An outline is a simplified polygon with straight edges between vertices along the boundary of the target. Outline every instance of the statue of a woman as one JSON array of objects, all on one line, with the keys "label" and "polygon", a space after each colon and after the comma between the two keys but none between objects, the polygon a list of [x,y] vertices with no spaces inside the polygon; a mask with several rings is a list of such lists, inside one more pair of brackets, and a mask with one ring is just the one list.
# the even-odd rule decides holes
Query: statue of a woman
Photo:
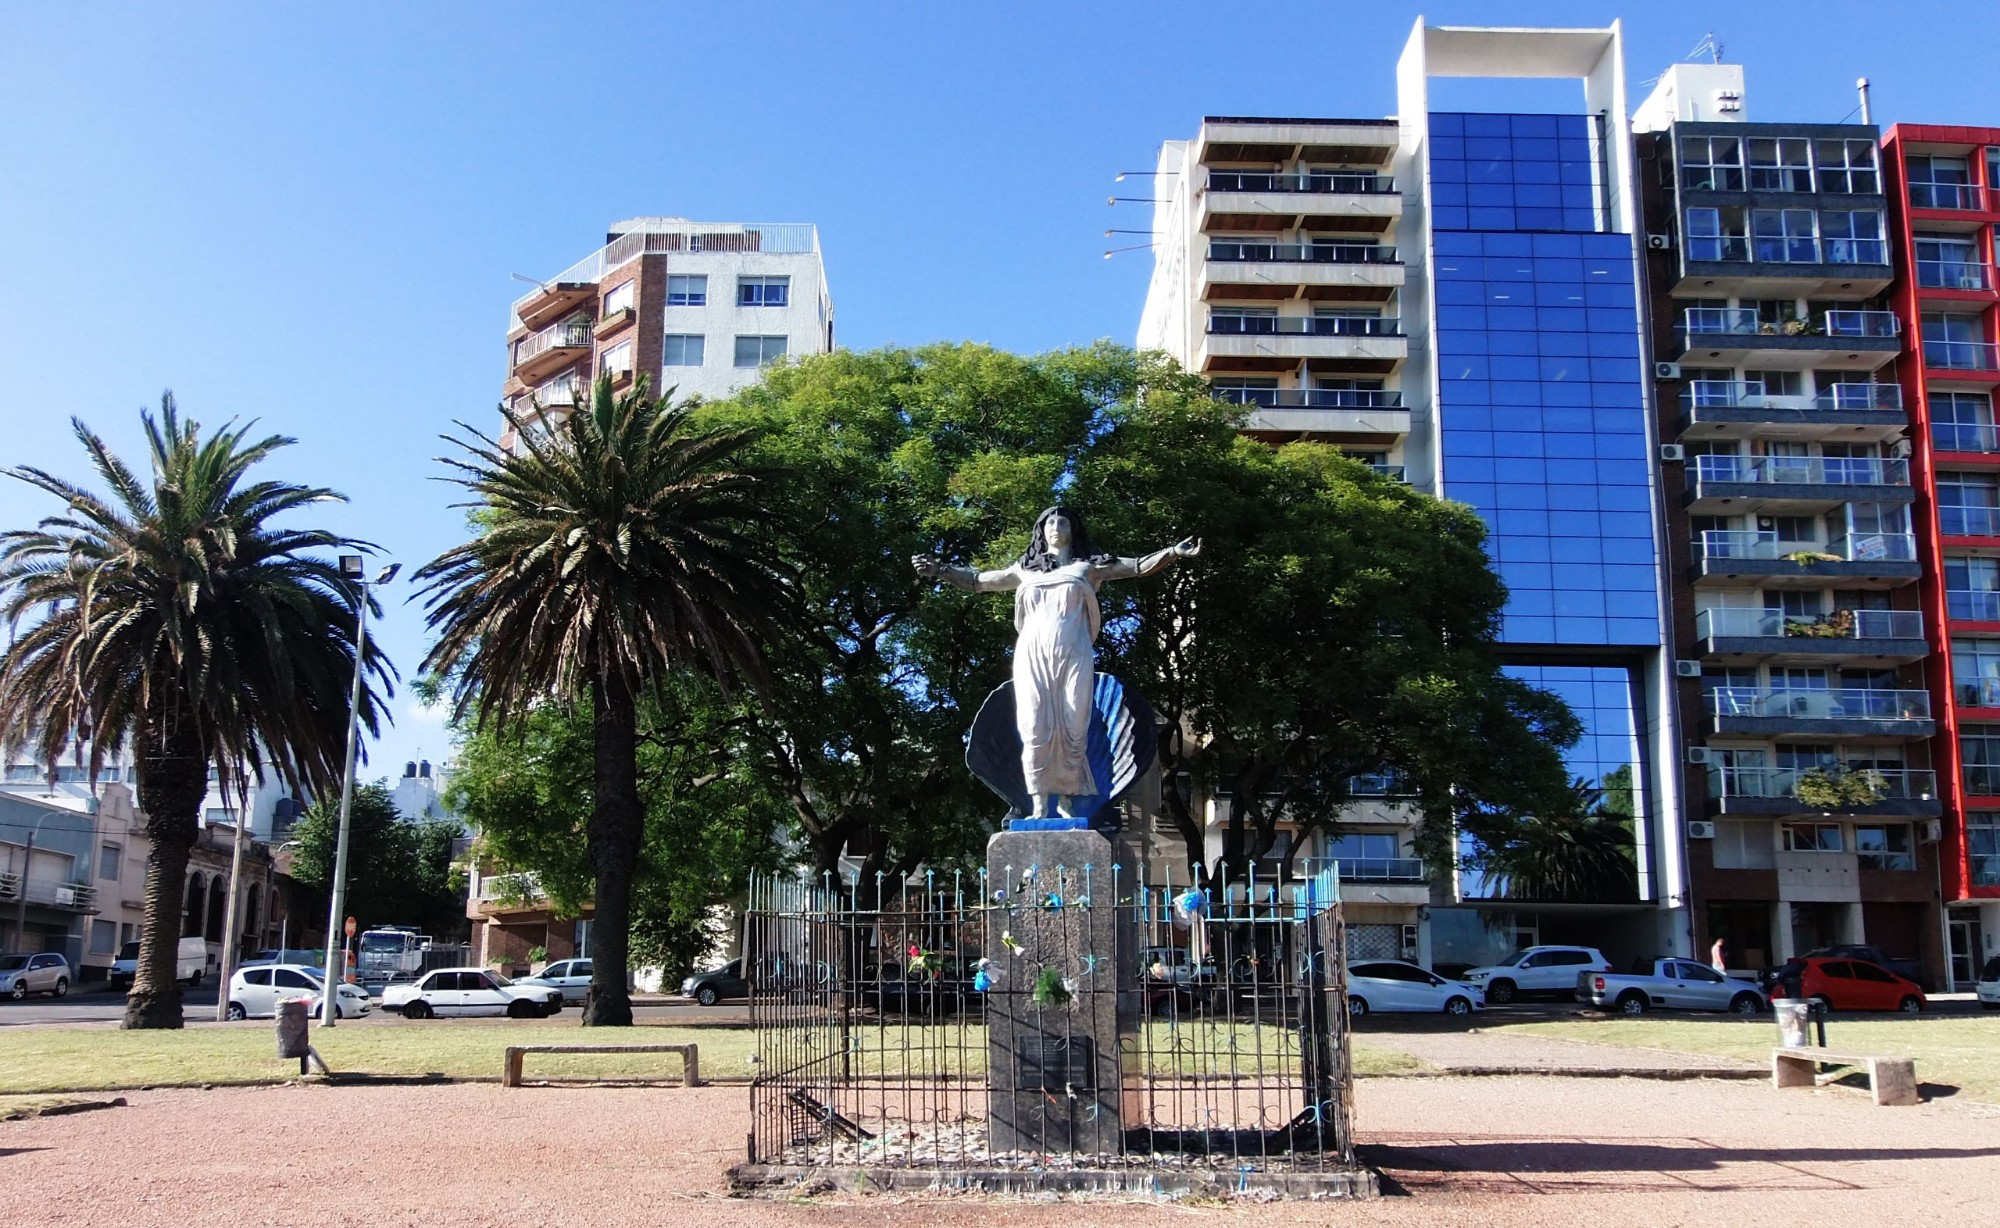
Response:
[{"label": "statue of a woman", "polygon": [[1086,758],[1095,679],[1094,644],[1102,619],[1096,591],[1102,581],[1144,576],[1199,553],[1200,543],[1192,538],[1136,559],[1091,553],[1082,519],[1071,509],[1051,507],[1039,515],[1027,549],[1016,563],[1002,570],[982,571],[946,565],[932,556],[914,556],[912,563],[921,575],[941,578],[967,591],[1016,591],[1014,622],[1018,635],[1012,666],[1015,718],[1022,745],[1022,770],[1035,817],[1048,817],[1049,797],[1055,797],[1063,815],[1076,815],[1082,808],[1068,800],[1094,796],[1098,790]]}]

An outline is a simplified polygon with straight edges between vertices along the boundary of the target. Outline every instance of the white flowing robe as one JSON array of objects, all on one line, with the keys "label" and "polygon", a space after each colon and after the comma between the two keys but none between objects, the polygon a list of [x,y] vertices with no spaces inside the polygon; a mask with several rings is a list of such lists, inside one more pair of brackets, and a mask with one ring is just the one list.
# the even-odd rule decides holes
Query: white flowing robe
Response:
[{"label": "white flowing robe", "polygon": [[1022,746],[1022,769],[1028,795],[1093,796],[1099,792],[1086,756],[1095,684],[1094,642],[1102,624],[1096,589],[1102,581],[1146,575],[1162,566],[1173,552],[1165,550],[1139,558],[1115,558],[1096,564],[1082,559],[1045,571],[1027,570],[1018,563],[1002,570],[977,573],[969,587],[984,591],[1014,590],[1017,639],[1012,664],[1015,718]]}]

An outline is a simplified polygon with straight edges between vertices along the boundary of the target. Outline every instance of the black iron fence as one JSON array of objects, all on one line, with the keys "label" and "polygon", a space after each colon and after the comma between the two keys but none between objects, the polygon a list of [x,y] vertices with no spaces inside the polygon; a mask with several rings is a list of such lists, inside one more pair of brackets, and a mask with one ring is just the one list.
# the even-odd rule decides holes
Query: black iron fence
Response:
[{"label": "black iron fence", "polygon": [[1345,939],[1333,872],[1285,883],[1256,877],[1225,889],[1147,879],[1121,867],[1025,867],[995,872],[895,881],[768,879],[753,884],[744,938],[756,1048],[749,1159],[765,1165],[950,1169],[1183,1164],[1245,1172],[1344,1168],[1352,1163],[1350,1069],[1342,958]]}]

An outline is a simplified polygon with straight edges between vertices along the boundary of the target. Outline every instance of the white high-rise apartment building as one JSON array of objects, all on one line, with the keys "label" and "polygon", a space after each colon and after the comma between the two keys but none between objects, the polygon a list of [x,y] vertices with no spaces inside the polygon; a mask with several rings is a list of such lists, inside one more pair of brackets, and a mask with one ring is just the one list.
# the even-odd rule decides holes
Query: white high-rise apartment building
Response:
[{"label": "white high-rise apartment building", "polygon": [[708,223],[673,217],[639,217],[613,224],[604,246],[515,301],[510,317],[504,402],[517,414],[566,412],[599,373],[609,373],[620,389],[643,372],[657,389],[675,388],[679,397],[723,398],[757,381],[764,366],[784,357],[829,352],[833,345],[833,304],[827,289],[816,227],[810,224]]}]

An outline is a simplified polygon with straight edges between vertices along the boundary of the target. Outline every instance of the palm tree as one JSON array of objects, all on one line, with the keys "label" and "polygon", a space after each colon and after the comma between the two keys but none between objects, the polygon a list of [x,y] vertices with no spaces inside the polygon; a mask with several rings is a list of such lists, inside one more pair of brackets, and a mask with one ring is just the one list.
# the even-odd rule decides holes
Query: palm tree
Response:
[{"label": "palm tree", "polygon": [[586,832],[594,880],[593,981],[584,1013],[585,1025],[628,1025],[633,1021],[627,986],[632,883],[640,852],[643,811],[638,789],[637,714],[641,695],[674,670],[763,684],[765,655],[786,627],[791,594],[774,556],[752,536],[752,525],[769,515],[756,503],[760,482],[730,467],[754,436],[746,431],[699,433],[690,422],[689,409],[649,395],[644,379],[619,397],[601,375],[588,405],[545,428],[510,418],[521,442],[513,453],[463,422],[457,443],[470,459],[445,459],[458,472],[451,480],[475,494],[479,534],[426,565],[417,575],[429,594],[430,625],[441,634],[423,668],[455,679],[457,711],[506,724],[540,703],[579,700],[587,690],[593,715],[594,795]]},{"label": "palm tree", "polygon": [[1518,819],[1502,836],[1485,842],[1476,864],[1503,894],[1516,900],[1600,903],[1634,901],[1637,897],[1630,768],[1622,767],[1606,774],[1601,789],[1580,778],[1571,784],[1569,803],[1561,809]]},{"label": "palm tree", "polygon": [[[93,780],[108,750],[129,742],[138,771],[137,793],[150,841],[139,958],[122,1026],[179,1028],[183,1009],[175,968],[186,867],[211,769],[224,793],[236,793],[269,762],[288,787],[311,792],[336,786],[341,776],[354,656],[356,588],[344,581],[330,552],[371,548],[323,530],[281,528],[272,523],[287,512],[342,497],[326,489],[245,478],[250,468],[293,440],[277,435],[254,441],[232,424],[204,439],[197,422],[182,419],[169,392],[157,416],[141,411],[152,474],[144,481],[79,420],[72,425],[109,495],[95,494],[35,467],[19,466],[6,472],[66,502],[67,510],[28,529],[0,533],[0,591],[9,625],[33,622],[0,656],[0,743],[28,741],[51,763],[73,739],[88,738]],[[360,717],[372,732],[392,679],[389,666],[370,644]]]}]

